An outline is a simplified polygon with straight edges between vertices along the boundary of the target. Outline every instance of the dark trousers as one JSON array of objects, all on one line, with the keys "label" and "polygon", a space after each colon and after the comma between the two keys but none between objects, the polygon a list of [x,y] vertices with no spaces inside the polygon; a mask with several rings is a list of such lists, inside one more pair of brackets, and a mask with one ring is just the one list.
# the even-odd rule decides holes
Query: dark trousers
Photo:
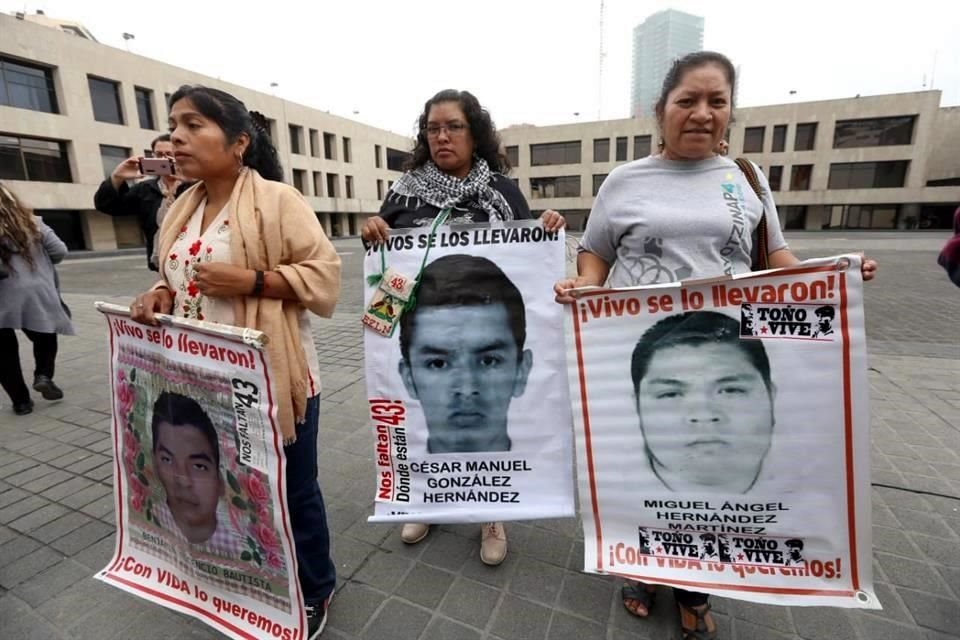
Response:
[{"label": "dark trousers", "polygon": [[678,588],[674,588],[674,597],[677,603],[687,608],[698,607],[707,603],[708,599],[708,594],[688,591]]},{"label": "dark trousers", "polygon": [[[29,390],[24,380],[19,355],[19,346],[15,330],[3,327],[0,331],[0,384],[14,404],[25,404],[31,399]],[[35,364],[34,375],[45,375],[53,379],[57,350],[57,335],[53,333],[40,333],[24,329],[25,335],[32,341]]]},{"label": "dark trousers", "polygon": [[298,575],[306,605],[319,605],[333,592],[336,580],[335,566],[330,556],[330,539],[324,503],[318,482],[317,446],[320,406],[320,395],[308,399],[305,422],[296,427],[297,439],[292,445],[285,447],[286,461],[287,502],[293,531],[298,565]]}]

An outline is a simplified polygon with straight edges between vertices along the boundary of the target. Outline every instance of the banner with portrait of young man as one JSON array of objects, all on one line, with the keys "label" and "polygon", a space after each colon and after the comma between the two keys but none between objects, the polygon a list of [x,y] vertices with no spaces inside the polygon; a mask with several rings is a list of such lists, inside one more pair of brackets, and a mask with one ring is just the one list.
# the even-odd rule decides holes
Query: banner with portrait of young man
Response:
[{"label": "banner with portrait of young man", "polygon": [[370,522],[460,523],[567,517],[574,515],[572,432],[563,346],[563,309],[553,301],[552,285],[566,269],[564,232],[547,232],[538,221],[513,221],[496,225],[457,225],[392,231],[383,249],[369,249],[366,256],[365,368],[371,428],[375,438],[375,510]]},{"label": "banner with portrait of young man", "polygon": [[268,361],[261,332],[162,315],[159,327],[133,323],[126,308],[97,302],[108,323],[113,409],[114,480],[117,521],[116,551],[108,566],[96,575],[98,579],[150,601],[196,617],[230,637],[239,639],[270,638],[297,640],[305,637],[306,621],[285,497],[284,460]]},{"label": "banner with portrait of young man", "polygon": [[569,376],[577,441],[581,510],[585,540],[585,570],[763,603],[878,608],[871,577],[870,458],[865,336],[859,255],[804,262],[794,267],[714,280],[617,290],[585,289],[568,309]]}]

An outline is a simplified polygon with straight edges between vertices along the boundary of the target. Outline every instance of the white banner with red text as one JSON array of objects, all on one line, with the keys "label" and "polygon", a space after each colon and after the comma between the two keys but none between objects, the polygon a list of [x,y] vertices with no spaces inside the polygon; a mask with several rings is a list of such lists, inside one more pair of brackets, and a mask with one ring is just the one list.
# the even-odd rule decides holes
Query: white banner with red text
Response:
[{"label": "white banner with red text", "polygon": [[198,618],[231,638],[297,640],[305,638],[306,620],[298,581],[293,538],[286,509],[282,436],[277,426],[269,366],[261,332],[163,315],[159,327],[131,322],[127,308],[97,302],[109,325],[113,411],[114,481],[117,519],[117,542],[115,556],[96,578],[150,601]]},{"label": "white banner with red text", "polygon": [[583,290],[567,311],[569,374],[577,444],[581,507],[585,541],[585,570],[762,603],[879,608],[871,577],[870,458],[866,350],[859,255],[804,262],[793,267],[705,281],[616,290]]},{"label": "white banner with red text", "polygon": [[574,515],[572,432],[563,348],[563,309],[553,301],[552,284],[563,276],[565,267],[564,232],[547,233],[538,221],[516,221],[497,225],[462,225],[392,231],[383,250],[369,250],[365,260],[367,310],[363,318],[369,419],[375,438],[376,499],[372,522],[460,523],[568,517]]}]

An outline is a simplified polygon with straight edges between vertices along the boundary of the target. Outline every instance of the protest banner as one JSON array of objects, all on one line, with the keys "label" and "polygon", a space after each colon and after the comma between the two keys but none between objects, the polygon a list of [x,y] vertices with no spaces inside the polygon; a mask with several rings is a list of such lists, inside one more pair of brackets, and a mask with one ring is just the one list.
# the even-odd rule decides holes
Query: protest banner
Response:
[{"label": "protest banner", "polygon": [[282,439],[277,424],[264,337],[259,331],[164,316],[156,327],[134,323],[126,308],[97,302],[109,325],[113,415],[114,481],[117,521],[116,554],[96,578],[150,601],[196,617],[233,638],[297,640],[305,637],[306,619],[298,581],[292,534],[286,509]]},{"label": "protest banner", "polygon": [[563,345],[563,309],[553,301],[552,284],[564,274],[565,245],[563,232],[546,232],[538,221],[513,221],[498,226],[468,225],[392,231],[382,250],[369,250],[366,257],[365,365],[370,422],[375,438],[376,507],[370,522],[463,523],[573,516],[572,434]]},{"label": "protest banner", "polygon": [[585,289],[568,309],[569,373],[577,442],[581,508],[585,539],[585,570],[763,603],[879,608],[871,577],[870,467],[868,393],[859,255],[805,262],[794,267],[713,280],[616,290]]}]

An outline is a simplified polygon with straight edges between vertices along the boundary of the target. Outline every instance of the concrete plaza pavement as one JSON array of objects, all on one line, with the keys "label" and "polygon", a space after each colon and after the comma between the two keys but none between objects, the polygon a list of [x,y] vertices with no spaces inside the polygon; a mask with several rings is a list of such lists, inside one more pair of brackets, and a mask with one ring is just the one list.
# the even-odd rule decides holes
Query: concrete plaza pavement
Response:
[{"label": "concrete plaza pavement", "polygon": [[[509,555],[501,567],[487,568],[478,558],[479,526],[439,526],[419,545],[406,546],[399,540],[398,527],[366,524],[372,505],[372,437],[367,422],[360,323],[362,250],[356,239],[335,242],[344,259],[344,295],[334,319],[314,321],[324,387],[320,442],[320,480],[327,504],[339,584],[325,638],[380,640],[490,640],[679,638],[670,592],[663,589],[651,618],[642,621],[627,614],[620,601],[618,580],[582,574],[583,541],[577,519],[508,523]],[[862,249],[882,262],[879,279],[867,286],[866,305],[870,357],[875,585],[884,610],[875,612],[759,605],[714,597],[721,638],[733,640],[943,640],[960,637],[960,295],[934,261],[945,234],[789,233],[790,244],[804,258]],[[154,281],[140,254],[67,261],[60,269],[65,299],[73,310],[78,336],[62,338],[56,379],[67,396],[54,404],[38,398],[32,416],[14,417],[6,397],[0,407],[0,639],[75,640],[209,638],[223,637],[199,621],[150,604],[90,578],[114,553],[114,527],[106,325],[91,305],[96,299],[124,303]],[[33,367],[28,341],[20,341],[25,370]]]}]

